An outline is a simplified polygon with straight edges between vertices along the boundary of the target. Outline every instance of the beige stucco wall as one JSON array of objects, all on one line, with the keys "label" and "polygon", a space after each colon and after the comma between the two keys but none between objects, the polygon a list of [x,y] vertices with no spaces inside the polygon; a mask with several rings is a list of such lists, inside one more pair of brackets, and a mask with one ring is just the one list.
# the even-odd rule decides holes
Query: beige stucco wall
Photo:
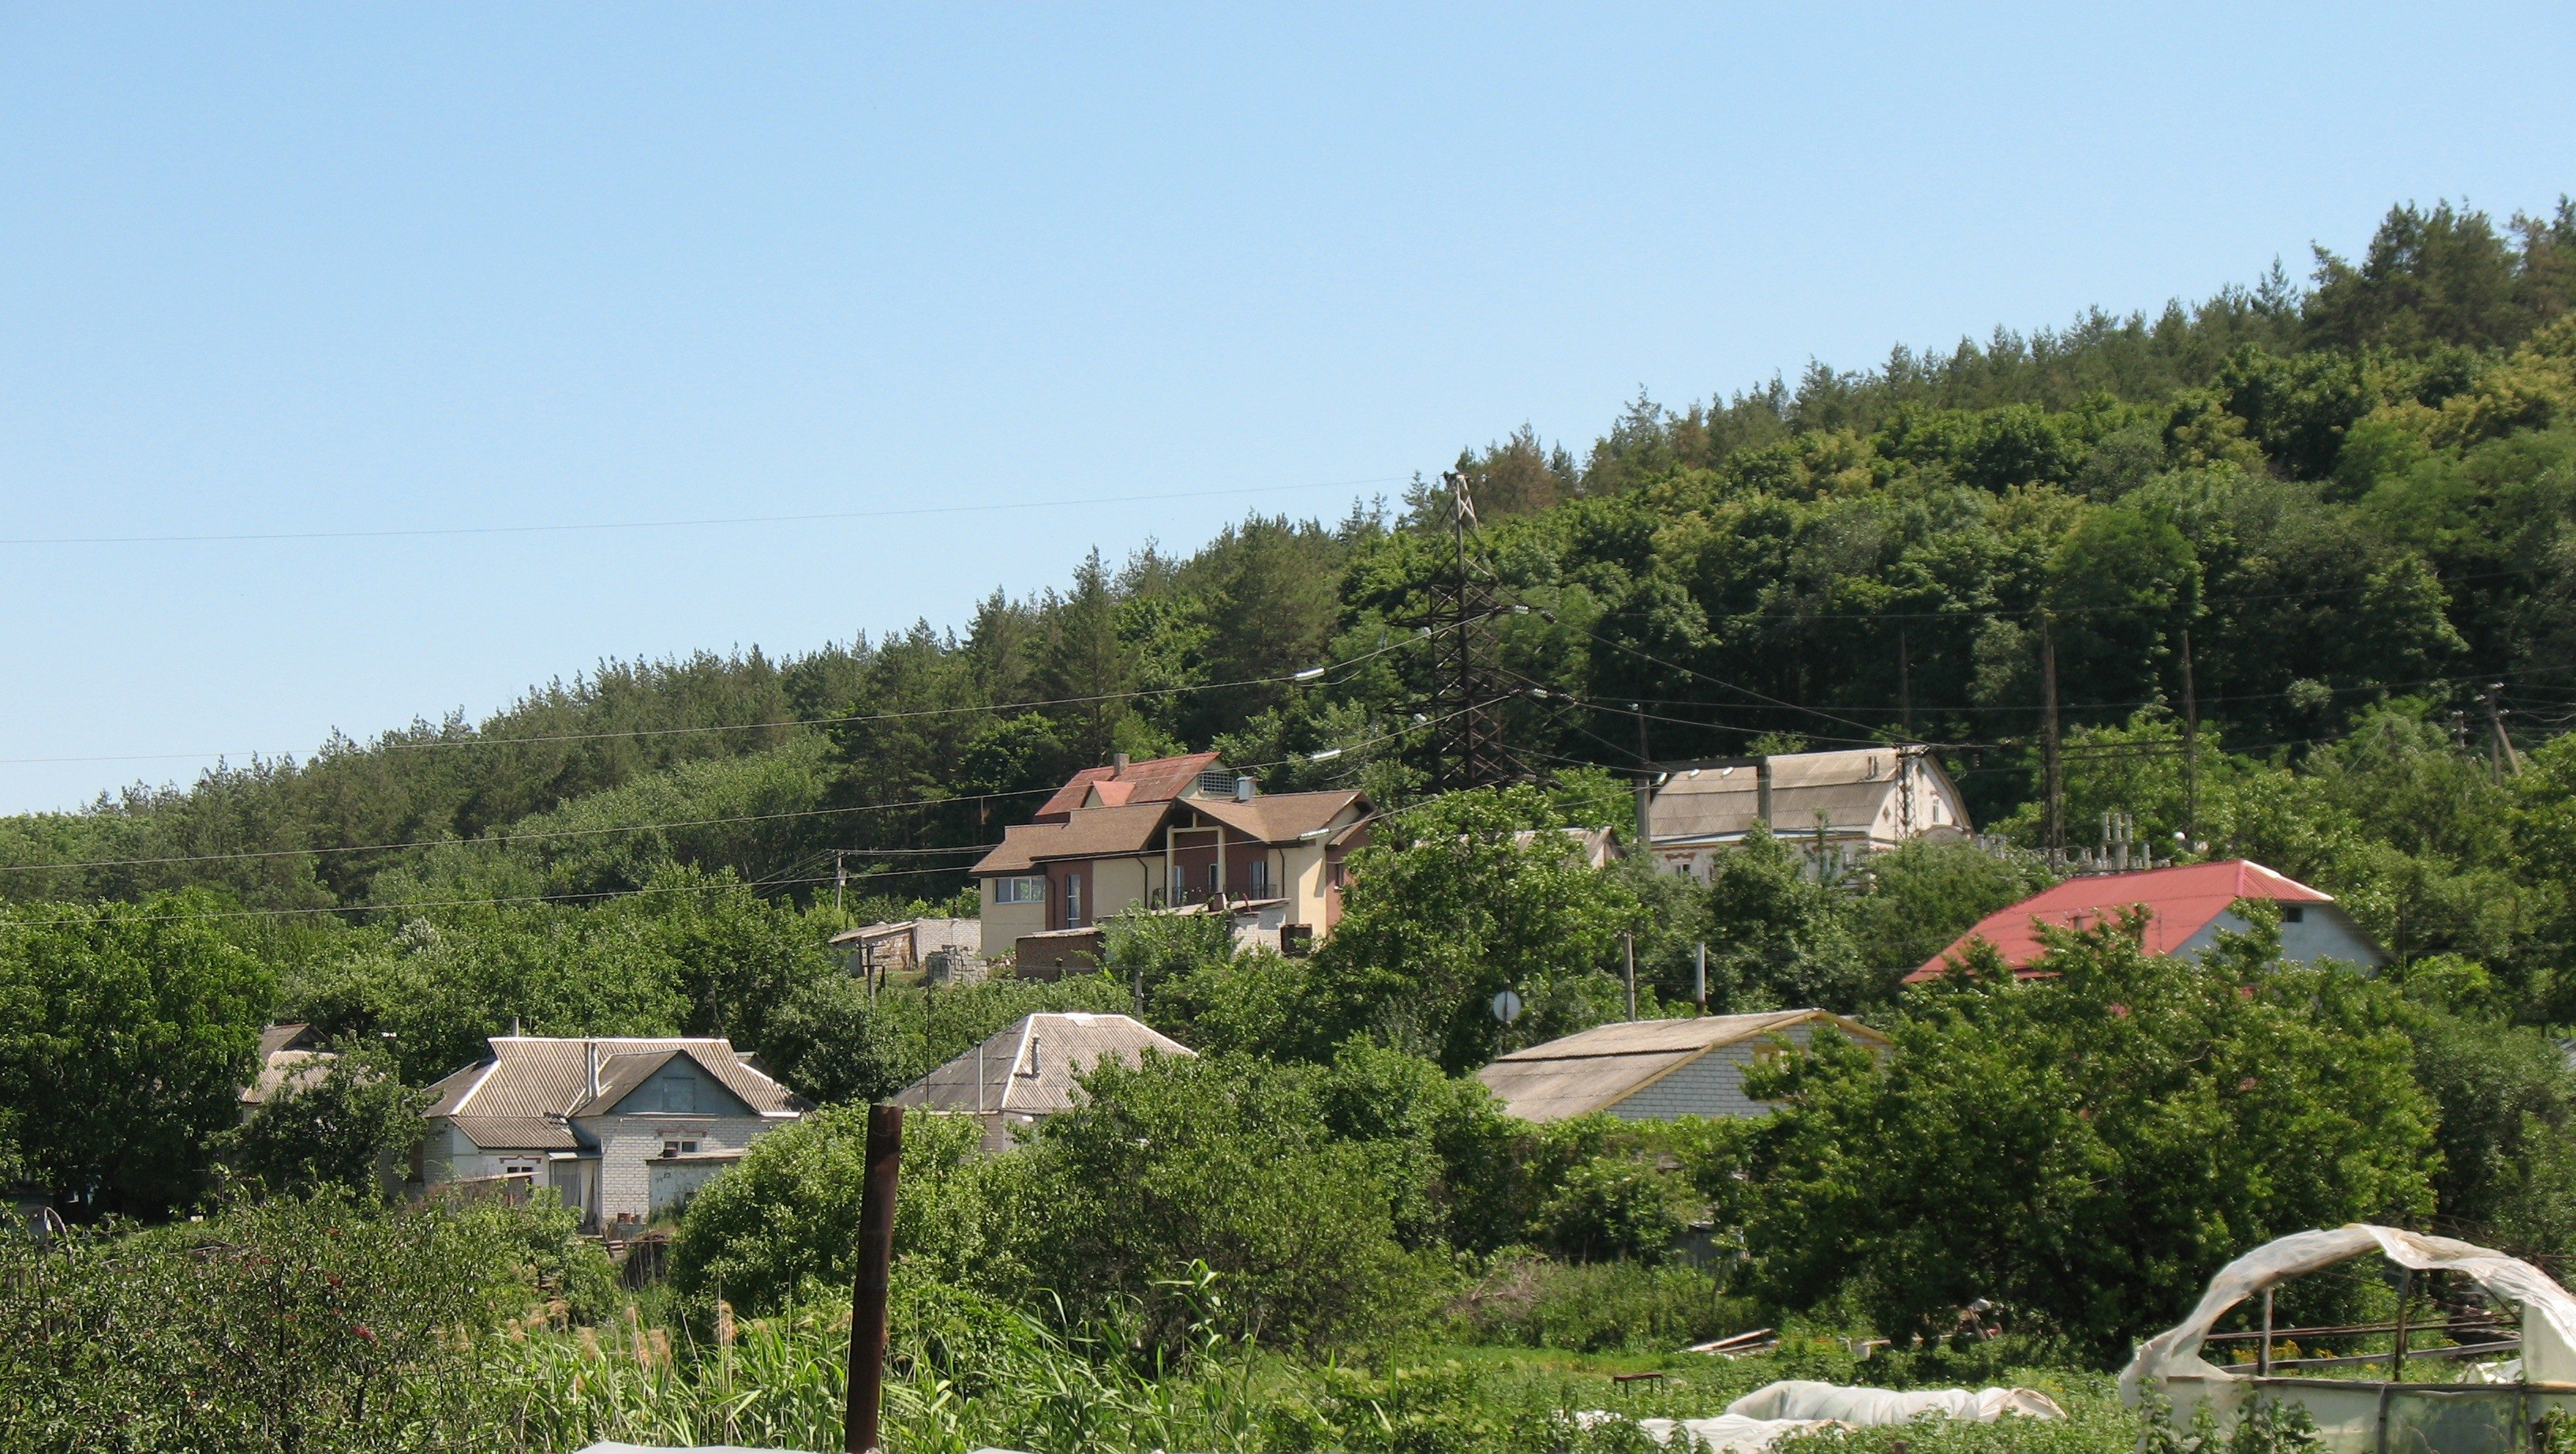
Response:
[{"label": "beige stucco wall", "polygon": [[982,942],[988,955],[1006,953],[1019,936],[1041,932],[1046,928],[1047,905],[1043,902],[1000,904],[995,901],[997,879],[987,879],[980,882]]}]

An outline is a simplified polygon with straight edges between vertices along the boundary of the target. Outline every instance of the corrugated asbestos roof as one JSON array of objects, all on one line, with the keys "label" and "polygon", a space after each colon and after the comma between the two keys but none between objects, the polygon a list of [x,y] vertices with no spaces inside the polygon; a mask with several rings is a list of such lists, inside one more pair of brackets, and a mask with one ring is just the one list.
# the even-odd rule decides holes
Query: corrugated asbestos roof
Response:
[{"label": "corrugated asbestos roof", "polygon": [[686,1054],[748,1107],[765,1116],[790,1116],[804,1109],[800,1100],[770,1077],[744,1062],[722,1038],[571,1038],[504,1036],[490,1038],[491,1057],[445,1077],[430,1088],[435,1099],[424,1115],[466,1122],[541,1122],[576,1114],[592,1113],[586,1046],[596,1045],[602,1064],[602,1110],[615,1103],[606,1093],[613,1068],[638,1084],[674,1052]]},{"label": "corrugated asbestos roof", "polygon": [[2045,955],[2040,926],[2079,929],[2096,927],[2135,907],[2148,910],[2150,918],[2143,944],[2148,954],[2163,955],[2178,949],[2240,899],[2265,899],[2288,903],[2331,903],[2331,896],[2250,860],[2228,860],[2158,869],[2075,877],[1987,917],[1907,976],[1907,983],[1940,977],[1953,957],[1964,955],[1972,940],[1983,939],[1998,949],[2007,968],[2027,970]]},{"label": "corrugated asbestos roof", "polygon": [[[1771,826],[1783,836],[1813,829],[1821,811],[1828,831],[1866,832],[1897,788],[1898,752],[1890,748],[1780,755],[1768,759],[1772,775]],[[1650,808],[1650,831],[1656,841],[1735,837],[1747,833],[1760,819],[1759,772],[1749,764],[1676,770],[1657,787]]]},{"label": "corrugated asbestos roof", "polygon": [[1478,1071],[1478,1080],[1503,1101],[1509,1114],[1526,1121],[1551,1122],[1603,1111],[1713,1050],[1816,1021],[1836,1024],[1848,1035],[1868,1043],[1885,1043],[1885,1037],[1854,1022],[1814,1008],[1766,1013],[1628,1022],[1602,1026],[1505,1055]]},{"label": "corrugated asbestos roof", "polygon": [[1080,1076],[1108,1057],[1134,1067],[1148,1050],[1172,1056],[1193,1056],[1195,1052],[1127,1015],[1064,1012],[1030,1015],[914,1082],[892,1098],[896,1105],[944,1111],[1046,1115],[1069,1108]]}]

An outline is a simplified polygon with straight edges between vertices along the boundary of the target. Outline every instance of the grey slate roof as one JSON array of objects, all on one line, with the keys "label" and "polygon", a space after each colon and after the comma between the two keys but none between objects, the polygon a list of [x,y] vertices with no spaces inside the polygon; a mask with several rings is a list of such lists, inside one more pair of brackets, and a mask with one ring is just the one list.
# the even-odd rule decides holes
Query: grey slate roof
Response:
[{"label": "grey slate roof", "polygon": [[[1126,1015],[1065,1012],[1029,1015],[989,1039],[978,1050],[970,1050],[922,1077],[892,1098],[895,1105],[930,1110],[1045,1115],[1072,1106],[1077,1077],[1109,1057],[1136,1066],[1148,1049],[1171,1056],[1195,1056],[1192,1050]],[[982,1068],[982,1086],[978,1091],[978,1066]]]},{"label": "grey slate roof", "polygon": [[1787,1031],[1804,1023],[1831,1023],[1862,1044],[1885,1044],[1885,1037],[1851,1020],[1814,1008],[1752,1014],[1628,1022],[1602,1026],[1502,1056],[1479,1071],[1477,1079],[1504,1102],[1510,1115],[1532,1122],[1557,1121],[1605,1110],[1716,1049]]}]

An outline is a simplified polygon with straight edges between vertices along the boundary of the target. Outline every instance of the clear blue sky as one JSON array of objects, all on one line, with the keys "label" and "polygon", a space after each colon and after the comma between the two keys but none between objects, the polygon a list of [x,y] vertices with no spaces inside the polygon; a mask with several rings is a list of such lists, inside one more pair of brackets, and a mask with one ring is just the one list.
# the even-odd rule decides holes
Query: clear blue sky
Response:
[{"label": "clear blue sky", "polygon": [[[2352,252],[2397,199],[2540,210],[2576,182],[2576,12],[2563,5],[2459,10],[1614,8],[1163,10],[730,6],[0,7],[0,535],[12,540],[542,525],[1011,505],[997,512],[648,530],[0,547],[0,810],[73,805],[118,782],[191,778],[215,752],[292,751],[460,707],[475,715],[599,659],[751,645],[791,652],[1059,582],[1086,548],[1191,547],[1246,509],[1330,514],[1525,422],[1580,449],[1640,387],[1669,402],[1919,345],[2205,294],[2321,244]],[[1062,507],[1045,502],[1219,491],[1194,499]]]}]

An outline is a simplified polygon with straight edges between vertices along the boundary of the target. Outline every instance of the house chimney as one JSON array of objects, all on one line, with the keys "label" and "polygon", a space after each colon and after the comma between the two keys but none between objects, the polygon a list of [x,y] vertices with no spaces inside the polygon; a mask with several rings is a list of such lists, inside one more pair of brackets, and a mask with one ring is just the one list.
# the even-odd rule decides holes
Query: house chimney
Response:
[{"label": "house chimney", "polygon": [[1755,767],[1757,776],[1757,817],[1767,832],[1773,825],[1772,792],[1772,771],[1769,756],[1756,759]]},{"label": "house chimney", "polygon": [[596,1099],[600,1093],[600,1061],[596,1040],[588,1040],[585,1044],[587,1099]]},{"label": "house chimney", "polygon": [[1251,775],[1238,775],[1234,782],[1234,799],[1238,802],[1250,802],[1255,795],[1256,781]]},{"label": "house chimney", "polygon": [[1112,765],[1114,773],[1122,773],[1130,766],[1131,760],[1130,754],[1122,751],[1113,753]]}]

